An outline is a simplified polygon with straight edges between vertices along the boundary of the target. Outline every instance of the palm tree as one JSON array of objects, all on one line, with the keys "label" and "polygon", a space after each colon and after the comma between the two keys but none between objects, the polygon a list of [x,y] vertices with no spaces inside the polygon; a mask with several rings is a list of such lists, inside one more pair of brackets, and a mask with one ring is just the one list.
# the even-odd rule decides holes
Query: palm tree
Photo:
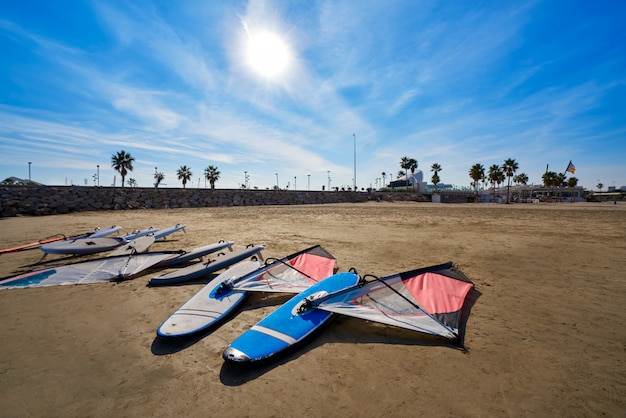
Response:
[{"label": "palm tree", "polygon": [[527,184],[529,180],[528,176],[524,173],[519,173],[521,174],[516,175],[513,177],[513,181],[517,184],[527,185]]},{"label": "palm tree", "polygon": [[502,170],[506,175],[508,179],[507,190],[507,204],[511,203],[510,202],[510,186],[511,178],[520,166],[514,159],[509,158],[504,161],[502,166]]},{"label": "palm tree", "polygon": [[[550,188],[553,187],[557,187],[560,183],[559,177],[557,173],[555,172],[550,171],[546,171],[542,176],[544,187]],[[555,192],[555,198],[556,196],[556,190]]]},{"label": "palm tree", "polygon": [[191,179],[192,175],[190,168],[185,165],[182,165],[177,171],[177,179],[182,180],[183,186],[183,188],[186,188],[186,185],[187,181]]},{"label": "palm tree", "polygon": [[[411,172],[413,179],[414,181],[415,180],[414,175],[415,171],[416,170],[418,166],[418,162],[416,159],[412,158],[410,158],[409,161],[409,169]],[[415,192],[415,185],[416,187],[415,181],[413,183],[413,188]]]},{"label": "palm tree", "polygon": [[571,188],[573,188],[577,186],[578,180],[576,177],[570,177],[567,182],[567,186]]},{"label": "palm tree", "polygon": [[156,180],[155,184],[155,188],[159,188],[158,187],[163,180],[164,180],[165,176],[163,172],[155,172],[154,177],[155,181]]},{"label": "palm tree", "polygon": [[493,190],[493,202],[495,202],[496,190],[496,184],[499,184],[500,181],[503,176],[500,166],[496,164],[492,164],[489,168],[488,174],[487,176],[489,183],[491,183]]},{"label": "palm tree", "polygon": [[218,171],[217,167],[210,165],[209,166],[205,168],[204,173],[205,177],[210,183],[211,189],[215,189],[215,182],[220,179],[219,178],[221,173]]},{"label": "palm tree", "polygon": [[566,177],[565,173],[558,173],[557,176],[556,181],[556,185],[559,189],[558,191],[559,201],[563,200],[562,199],[562,192],[561,188],[563,188],[567,186]]},{"label": "palm tree", "polygon": [[485,174],[485,170],[483,164],[477,163],[470,168],[469,173],[470,178],[473,180],[471,184],[475,190],[475,196],[477,199],[478,193],[478,185],[480,181],[484,178]]},{"label": "palm tree", "polygon": [[406,156],[402,157],[400,162],[400,166],[404,171],[405,169],[404,173],[406,181],[406,188],[408,191],[408,171],[412,166],[412,159]]},{"label": "palm tree", "polygon": [[128,183],[128,184],[132,189],[132,187],[136,187],[137,183],[135,179],[133,178],[129,178]]},{"label": "palm tree", "polygon": [[124,188],[124,180],[129,171],[133,171],[133,166],[132,164],[135,160],[130,154],[123,150],[122,150],[113,155],[112,154],[111,164],[114,169],[119,172],[122,178],[121,184]]},{"label": "palm tree", "polygon": [[438,186],[437,186],[440,181],[438,174],[442,169],[441,165],[437,163],[433,163],[431,167],[431,171],[434,173],[431,180],[432,180],[435,187],[435,193],[439,192],[438,191]]},{"label": "palm tree", "polygon": [[567,185],[570,189],[570,194],[571,200],[573,203],[574,199],[574,194],[572,189],[576,187],[578,182],[578,179],[575,177],[570,177],[567,181]]},{"label": "palm tree", "polygon": [[[518,185],[527,185],[527,184],[529,180],[528,176],[524,173],[516,174],[513,178],[514,183]],[[524,194],[531,195],[524,190],[519,189],[518,194],[518,198],[520,199],[524,198]]]}]

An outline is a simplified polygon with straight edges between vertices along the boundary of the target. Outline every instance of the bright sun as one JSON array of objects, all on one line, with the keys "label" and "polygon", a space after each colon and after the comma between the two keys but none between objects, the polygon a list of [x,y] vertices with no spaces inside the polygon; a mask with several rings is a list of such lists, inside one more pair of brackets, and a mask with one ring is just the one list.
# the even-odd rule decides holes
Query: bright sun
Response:
[{"label": "bright sun", "polygon": [[262,33],[251,36],[248,41],[247,51],[248,63],[257,73],[266,78],[275,78],[283,73],[286,69],[289,63],[290,57],[289,51],[286,45],[281,38],[271,33]]}]

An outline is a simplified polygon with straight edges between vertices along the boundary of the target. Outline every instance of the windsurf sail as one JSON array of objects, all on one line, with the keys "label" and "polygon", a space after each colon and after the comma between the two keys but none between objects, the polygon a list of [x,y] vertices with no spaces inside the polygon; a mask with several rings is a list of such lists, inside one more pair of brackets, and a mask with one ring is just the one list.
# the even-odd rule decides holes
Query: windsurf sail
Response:
[{"label": "windsurf sail", "polygon": [[336,259],[319,244],[280,259],[267,259],[264,267],[257,271],[225,283],[224,286],[232,290],[286,293],[298,293],[316,283],[328,277],[334,273]]},{"label": "windsurf sail", "polygon": [[383,277],[365,276],[358,285],[315,299],[310,307],[430,334],[442,336],[452,340],[458,340],[462,308],[468,293],[473,286],[472,282],[468,279],[450,263],[447,263]]},{"label": "windsurf sail", "polygon": [[170,253],[145,253],[126,256],[111,257],[42,269],[16,276],[0,282],[0,288],[39,287],[74,284],[82,284],[123,280],[128,279],[153,266],[159,262],[172,256]]}]

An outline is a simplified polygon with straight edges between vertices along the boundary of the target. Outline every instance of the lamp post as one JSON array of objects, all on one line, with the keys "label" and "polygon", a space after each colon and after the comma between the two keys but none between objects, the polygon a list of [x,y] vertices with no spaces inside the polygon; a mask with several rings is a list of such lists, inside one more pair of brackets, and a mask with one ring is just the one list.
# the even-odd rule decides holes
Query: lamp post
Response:
[{"label": "lamp post", "polygon": [[98,188],[100,186],[99,179],[99,163],[97,166],[97,184]]},{"label": "lamp post", "polygon": [[310,192],[310,174],[307,175],[308,179],[308,186],[307,188]]},{"label": "lamp post", "polygon": [[294,178],[294,190],[297,190],[297,181],[296,183],[297,179],[296,181],[297,177],[295,175]]},{"label": "lamp post", "polygon": [[247,189],[247,180],[248,178],[247,171],[244,171],[244,189]]},{"label": "lamp post", "polygon": [[28,163],[29,171],[29,182],[31,182],[31,166],[32,162],[29,161]]},{"label": "lamp post", "polygon": [[330,191],[330,186],[331,182],[330,175],[330,170],[327,170],[328,178],[328,191]]},{"label": "lamp post", "polygon": [[355,134],[353,134],[354,142],[354,171],[353,186],[353,190],[356,191],[356,172],[357,174],[356,165],[356,138]]},{"label": "lamp post", "polygon": [[275,173],[276,177],[276,188],[279,189],[279,180],[278,173]]}]

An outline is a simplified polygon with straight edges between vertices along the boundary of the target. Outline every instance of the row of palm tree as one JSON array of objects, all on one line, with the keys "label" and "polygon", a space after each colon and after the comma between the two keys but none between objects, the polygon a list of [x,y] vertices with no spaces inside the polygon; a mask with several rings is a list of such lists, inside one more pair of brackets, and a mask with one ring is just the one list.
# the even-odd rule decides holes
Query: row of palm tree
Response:
[{"label": "row of palm tree", "polygon": [[[474,188],[477,195],[479,183],[487,181],[492,185],[494,192],[494,201],[496,186],[502,184],[508,177],[507,190],[507,203],[510,203],[510,189],[511,179],[514,183],[525,185],[529,182],[529,178],[525,173],[515,174],[520,165],[513,159],[507,158],[501,166],[496,164],[491,165],[486,176],[484,166],[479,163],[474,164],[469,171],[469,175],[472,180],[471,184]],[[558,173],[546,171],[542,177],[544,187],[568,187],[572,188],[577,186],[578,180],[576,177],[570,177],[566,182],[566,177],[565,173]]]},{"label": "row of palm tree", "polygon": [[[112,168],[119,172],[122,178],[121,184],[124,188],[124,182],[128,172],[133,171],[133,163],[136,159],[123,149],[115,154],[112,155],[111,162]],[[215,182],[219,180],[221,172],[215,166],[209,165],[204,170],[204,177],[210,183],[211,189],[215,189]],[[178,180],[182,180],[183,188],[186,188],[187,182],[191,179],[193,174],[191,170],[188,166],[184,165],[179,167],[176,173]],[[155,181],[155,187],[158,187],[165,180],[165,173],[155,171],[154,177]],[[133,179],[129,179],[129,184],[132,188],[136,185],[136,181]]]},{"label": "row of palm tree", "polygon": [[[563,187],[573,188],[577,186],[578,181],[579,180],[575,177],[566,178],[565,173],[558,173],[551,171],[547,171],[542,175],[542,179],[544,187],[557,189]],[[555,189],[554,194],[556,197],[557,193]],[[560,191],[558,193],[560,196]]]},{"label": "row of palm tree", "polygon": [[494,200],[496,185],[498,186],[508,179],[507,188],[507,203],[510,203],[510,191],[511,179],[518,184],[527,184],[528,180],[528,176],[524,173],[518,175],[514,175],[520,166],[513,158],[507,158],[502,165],[494,164],[490,166],[486,177],[485,174],[485,169],[483,165],[479,163],[474,164],[469,171],[469,175],[472,180],[471,185],[474,188],[476,196],[478,192],[478,187],[481,182],[487,182],[492,185],[494,192]]}]

